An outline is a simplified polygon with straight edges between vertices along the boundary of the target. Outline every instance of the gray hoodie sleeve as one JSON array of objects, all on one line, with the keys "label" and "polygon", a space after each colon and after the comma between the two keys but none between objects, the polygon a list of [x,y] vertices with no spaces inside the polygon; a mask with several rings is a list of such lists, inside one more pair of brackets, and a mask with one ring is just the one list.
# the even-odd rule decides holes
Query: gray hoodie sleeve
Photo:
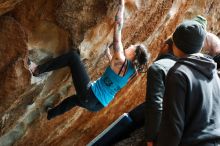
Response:
[{"label": "gray hoodie sleeve", "polygon": [[164,99],[163,106],[163,111],[161,125],[159,132],[158,142],[158,146],[178,146],[181,140],[181,139],[183,132],[184,127],[185,111],[186,81],[184,77],[181,73],[177,72],[172,68],[168,73],[166,82]]},{"label": "gray hoodie sleeve", "polygon": [[149,67],[147,75],[147,88],[146,105],[145,110],[146,108],[145,115],[145,127],[146,141],[156,141],[159,129],[161,119],[162,111],[162,104],[165,87],[164,86],[165,74],[162,68],[163,67],[158,64],[155,64],[155,63]]}]

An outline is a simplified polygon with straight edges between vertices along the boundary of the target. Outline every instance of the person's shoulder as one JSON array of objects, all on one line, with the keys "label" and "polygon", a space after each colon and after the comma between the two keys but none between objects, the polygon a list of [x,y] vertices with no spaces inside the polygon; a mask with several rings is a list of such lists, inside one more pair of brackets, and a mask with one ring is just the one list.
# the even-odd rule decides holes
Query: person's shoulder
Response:
[{"label": "person's shoulder", "polygon": [[158,60],[153,63],[156,64],[160,66],[167,66],[172,65],[173,67],[173,65],[176,61],[176,60],[169,58],[165,58]]},{"label": "person's shoulder", "polygon": [[147,72],[154,72],[152,71],[156,72],[163,71],[161,72],[166,72],[175,64],[176,60],[174,57],[168,57],[172,55],[167,55],[165,56],[159,58],[161,59],[158,59],[152,64],[151,65],[148,69],[149,71]]},{"label": "person's shoulder", "polygon": [[158,64],[154,63],[148,68],[147,72],[147,76],[150,78],[153,76],[158,76],[156,77],[162,76],[166,74],[165,69],[161,66]]},{"label": "person's shoulder", "polygon": [[177,61],[169,58],[164,58],[159,60],[158,60],[154,62],[152,66],[154,67],[152,68],[155,68],[159,70],[163,70],[164,72],[168,72],[169,69],[173,66],[174,66],[174,65],[176,62]]},{"label": "person's shoulder", "polygon": [[158,62],[153,62],[155,63],[151,64],[149,68],[148,69],[148,70],[152,70],[156,71],[163,70],[163,65],[162,64]]},{"label": "person's shoulder", "polygon": [[171,63],[171,65],[174,61],[175,63],[177,59],[173,54],[169,53],[166,53],[168,54],[159,55],[155,62],[154,63],[158,64],[163,65]]}]

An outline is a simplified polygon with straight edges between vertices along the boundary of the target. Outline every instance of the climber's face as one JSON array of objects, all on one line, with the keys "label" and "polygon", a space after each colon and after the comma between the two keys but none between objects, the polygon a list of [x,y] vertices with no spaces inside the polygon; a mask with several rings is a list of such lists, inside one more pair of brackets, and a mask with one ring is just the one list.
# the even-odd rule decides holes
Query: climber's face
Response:
[{"label": "climber's face", "polygon": [[125,50],[125,54],[126,58],[128,58],[130,60],[134,60],[135,56],[136,52],[135,54],[136,46],[137,45],[131,45],[126,49]]}]

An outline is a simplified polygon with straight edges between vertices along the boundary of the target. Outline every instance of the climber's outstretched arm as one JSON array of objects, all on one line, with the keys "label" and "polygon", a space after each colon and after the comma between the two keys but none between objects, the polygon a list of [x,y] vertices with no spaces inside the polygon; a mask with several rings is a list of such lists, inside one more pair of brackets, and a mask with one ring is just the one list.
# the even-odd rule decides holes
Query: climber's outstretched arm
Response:
[{"label": "climber's outstretched arm", "polygon": [[119,9],[115,17],[114,33],[113,43],[114,53],[113,58],[116,59],[121,60],[123,58],[124,60],[124,53],[123,46],[121,40],[121,34],[123,25],[123,21],[124,5],[124,0],[120,0],[120,4]]}]

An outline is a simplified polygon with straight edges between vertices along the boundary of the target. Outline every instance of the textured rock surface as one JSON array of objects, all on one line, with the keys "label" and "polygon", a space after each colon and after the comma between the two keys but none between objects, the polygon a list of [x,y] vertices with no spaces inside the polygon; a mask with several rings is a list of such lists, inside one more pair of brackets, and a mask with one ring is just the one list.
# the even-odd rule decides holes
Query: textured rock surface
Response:
[{"label": "textured rock surface", "polygon": [[[23,93],[25,89],[29,86],[30,82],[30,74],[27,68],[28,68],[25,62],[25,58],[28,54],[27,45],[27,38],[25,33],[21,27],[22,26],[11,17],[3,17],[3,15],[0,19],[0,75],[1,73],[0,80],[0,88],[1,90],[0,95],[0,99],[1,107],[0,105],[1,124],[0,126],[1,130],[1,134],[9,129],[14,123],[24,112],[24,105],[28,104],[28,100],[32,100],[27,98],[27,101],[24,97],[21,101],[19,95]],[[21,104],[21,107],[16,105]]]},{"label": "textured rock surface", "polygon": [[[124,112],[127,112],[143,101],[145,97],[146,81],[146,74],[142,74],[138,78],[134,78],[126,87],[119,92],[113,102],[106,108],[96,113],[91,113],[84,109],[77,107],[61,116],[49,121],[46,120],[45,106],[50,104],[54,105],[75,92],[71,80],[69,69],[65,68],[51,73],[45,74],[39,78],[31,77],[27,65],[27,56],[37,63],[41,63],[50,58],[61,54],[73,49],[80,48],[81,56],[85,63],[92,80],[97,79],[103,72],[108,63],[107,59],[104,55],[104,51],[107,43],[112,43],[112,37],[114,16],[117,10],[118,1],[106,0],[83,0],[79,1],[71,0],[2,0],[0,4],[0,89],[0,146],[17,145],[15,146],[34,145],[61,145],[65,146],[78,145],[85,145]],[[208,30],[219,35],[220,25],[220,3],[216,0],[153,0],[127,0],[125,18],[126,16],[123,32],[123,44],[126,46],[140,42],[142,42],[147,45],[152,55],[152,61],[157,55],[163,40],[167,38],[175,28],[177,24],[186,18],[191,18],[199,14],[208,18]],[[71,47],[70,42],[74,42]]]},{"label": "textured rock surface", "polygon": [[23,1],[21,0],[1,0],[0,3],[0,15],[4,14],[9,11],[13,9],[14,9],[15,6],[21,2]]}]

